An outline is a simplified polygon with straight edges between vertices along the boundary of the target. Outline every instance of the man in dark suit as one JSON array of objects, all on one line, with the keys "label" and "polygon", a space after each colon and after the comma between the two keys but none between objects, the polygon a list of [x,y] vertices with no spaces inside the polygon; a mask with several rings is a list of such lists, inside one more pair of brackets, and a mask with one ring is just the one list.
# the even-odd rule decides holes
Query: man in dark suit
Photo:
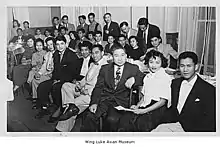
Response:
[{"label": "man in dark suit", "polygon": [[120,34],[118,38],[118,43],[124,48],[125,48],[127,54],[131,49],[132,49],[130,45],[128,45],[126,38],[126,36],[122,34]]},{"label": "man in dark suit", "polygon": [[[129,96],[130,88],[138,86],[143,84],[143,80],[144,74],[139,71],[138,66],[126,62],[127,56],[124,49],[120,47],[113,48],[113,62],[107,65],[103,65],[100,70],[97,82],[91,96],[91,100],[88,114],[86,115],[83,126],[80,131],[85,131],[90,132],[97,131],[98,126],[100,117],[103,118],[106,123],[106,131],[115,131],[117,128],[117,123],[120,117],[121,113],[114,107],[121,106],[127,108],[129,107]],[[108,117],[108,122],[104,119]]]},{"label": "man in dark suit", "polygon": [[140,18],[138,22],[138,31],[137,36],[140,40],[141,42],[142,48],[144,48],[145,53],[149,47],[150,48],[153,47],[151,43],[151,40],[149,40],[153,37],[152,36],[156,35],[160,36],[160,31],[159,27],[155,26],[156,25],[149,24],[148,19],[146,18]]},{"label": "man in dark suit", "polygon": [[54,31],[56,29],[60,31],[61,26],[62,26],[59,22],[59,18],[57,17],[53,17],[52,21],[53,23],[52,31]]},{"label": "man in dark suit", "polygon": [[79,29],[84,29],[85,30],[85,34],[86,36],[88,32],[88,28],[89,26],[86,22],[86,16],[85,15],[81,15],[78,17],[79,21],[79,25],[77,27],[77,33]]},{"label": "man in dark suit", "polygon": [[103,41],[107,41],[108,39],[108,35],[111,34],[117,38],[118,37],[120,33],[120,29],[118,23],[111,20],[111,14],[109,13],[105,13],[104,18],[104,20],[106,24],[103,28]]},{"label": "man in dark suit", "polygon": [[192,52],[187,51],[179,54],[179,66],[182,77],[173,80],[171,86],[171,107],[169,107],[162,120],[163,124],[159,125],[154,131],[155,132],[187,132],[216,132],[216,100],[215,87],[202,79],[195,73],[198,68],[198,58],[196,54]]},{"label": "man in dark suit", "polygon": [[48,114],[49,100],[49,93],[51,92],[54,104],[58,107],[61,105],[61,88],[64,82],[72,82],[73,80],[77,80],[79,79],[80,69],[79,64],[79,60],[76,54],[72,51],[66,47],[66,40],[64,36],[58,36],[56,39],[56,43],[57,49],[54,53],[53,55],[54,69],[52,73],[52,78],[49,80],[43,82],[38,86],[37,91],[37,95],[39,102],[40,105],[42,109],[36,116],[36,118],[40,118],[45,115]]}]

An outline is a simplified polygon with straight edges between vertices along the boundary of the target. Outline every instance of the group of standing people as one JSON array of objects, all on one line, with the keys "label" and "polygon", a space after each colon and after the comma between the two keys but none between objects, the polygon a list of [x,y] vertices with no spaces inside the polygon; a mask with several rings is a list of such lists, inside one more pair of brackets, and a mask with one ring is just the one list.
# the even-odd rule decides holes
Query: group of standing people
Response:
[{"label": "group of standing people", "polygon": [[[18,22],[14,20],[14,28],[17,28],[17,35],[9,42],[15,42],[19,39],[25,39],[26,44],[25,51],[22,55],[20,64],[14,67],[13,73],[14,91],[26,82],[32,87],[33,108],[39,110],[35,118],[39,119],[51,113],[48,123],[56,123],[56,131],[71,131],[75,123],[77,115],[85,111],[81,131],[98,131],[101,118],[103,121],[103,131],[169,131],[215,131],[215,88],[200,78],[196,73],[198,66],[198,58],[196,54],[192,52],[184,52],[179,55],[170,45],[162,44],[162,39],[160,36],[160,29],[156,26],[149,23],[147,18],[140,18],[138,22],[138,31],[131,29],[127,22],[123,21],[120,25],[116,22],[112,21],[110,12],[103,15],[106,23],[102,31],[100,23],[96,22],[94,13],[89,13],[88,17],[90,24],[86,24],[86,17],[82,15],[78,17],[80,24],[76,27],[68,21],[68,15],[63,15],[61,25],[57,16],[53,18],[52,35],[49,30],[45,30],[45,35],[42,35],[40,29],[36,29],[36,35],[34,36],[29,33],[29,28],[25,24],[26,29],[22,31],[19,27]],[[178,60],[181,77],[173,80],[165,71],[170,62],[170,56]],[[142,86],[140,99],[137,104],[130,106],[129,101],[130,89],[137,89]],[[145,73],[141,72],[138,66],[127,62],[128,57],[143,62],[148,69],[149,73]],[[131,111],[125,111],[118,108],[121,107],[127,108]],[[112,57],[112,61],[107,60],[110,55]]]}]

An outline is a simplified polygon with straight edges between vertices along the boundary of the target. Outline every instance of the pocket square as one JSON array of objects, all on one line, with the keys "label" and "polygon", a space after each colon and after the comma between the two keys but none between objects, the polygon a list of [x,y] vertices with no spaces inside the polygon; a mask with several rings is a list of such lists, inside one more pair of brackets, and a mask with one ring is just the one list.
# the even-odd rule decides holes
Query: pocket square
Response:
[{"label": "pocket square", "polygon": [[200,100],[198,97],[195,101],[195,102],[199,102]]}]

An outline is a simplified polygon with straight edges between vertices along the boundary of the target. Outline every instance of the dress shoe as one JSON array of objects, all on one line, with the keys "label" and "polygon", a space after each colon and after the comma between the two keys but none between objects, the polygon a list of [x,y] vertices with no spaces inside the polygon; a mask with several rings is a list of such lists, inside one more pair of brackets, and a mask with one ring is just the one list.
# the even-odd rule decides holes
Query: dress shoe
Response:
[{"label": "dress shoe", "polygon": [[69,106],[65,112],[65,113],[60,116],[59,121],[63,121],[68,119],[72,117],[73,116],[77,115],[79,112],[79,108],[74,104],[69,104]]},{"label": "dress shoe", "polygon": [[60,115],[63,113],[63,109],[59,107],[57,110],[56,108],[56,110],[49,118],[48,123],[53,123],[59,120]]},{"label": "dress shoe", "polygon": [[50,123],[54,123],[58,121],[59,121],[59,117],[56,117],[50,116],[47,122]]},{"label": "dress shoe", "polygon": [[62,132],[60,131],[59,130],[55,128],[54,131],[55,132]]},{"label": "dress shoe", "polygon": [[51,114],[50,113],[47,109],[44,109],[40,110],[40,111],[35,117],[35,119],[40,119],[47,115]]}]

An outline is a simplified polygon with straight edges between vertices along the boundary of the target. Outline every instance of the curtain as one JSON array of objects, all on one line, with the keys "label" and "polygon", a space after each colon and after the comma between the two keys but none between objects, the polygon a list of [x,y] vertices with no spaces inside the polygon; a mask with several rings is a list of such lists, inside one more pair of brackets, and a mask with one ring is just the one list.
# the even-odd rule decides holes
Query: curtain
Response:
[{"label": "curtain", "polygon": [[25,21],[29,21],[30,20],[29,17],[29,11],[28,7],[14,7],[12,8],[14,12],[14,18],[18,20],[21,25],[22,30],[23,28],[23,24],[21,24]]},{"label": "curtain", "polygon": [[166,40],[167,40],[166,35],[166,33],[174,33],[178,32],[179,10],[179,8],[177,7],[148,7],[148,20],[150,24],[153,24],[159,27],[161,31],[161,35],[163,42],[163,43],[167,43]]},{"label": "curtain", "polygon": [[179,51],[180,53],[186,51],[192,51],[196,52],[196,35],[198,30],[197,29],[198,11],[199,10],[195,7],[180,7],[179,12],[179,25]]},{"label": "curtain", "polygon": [[11,38],[11,29],[13,26],[13,8],[12,7],[8,7],[7,10],[7,43]]}]

